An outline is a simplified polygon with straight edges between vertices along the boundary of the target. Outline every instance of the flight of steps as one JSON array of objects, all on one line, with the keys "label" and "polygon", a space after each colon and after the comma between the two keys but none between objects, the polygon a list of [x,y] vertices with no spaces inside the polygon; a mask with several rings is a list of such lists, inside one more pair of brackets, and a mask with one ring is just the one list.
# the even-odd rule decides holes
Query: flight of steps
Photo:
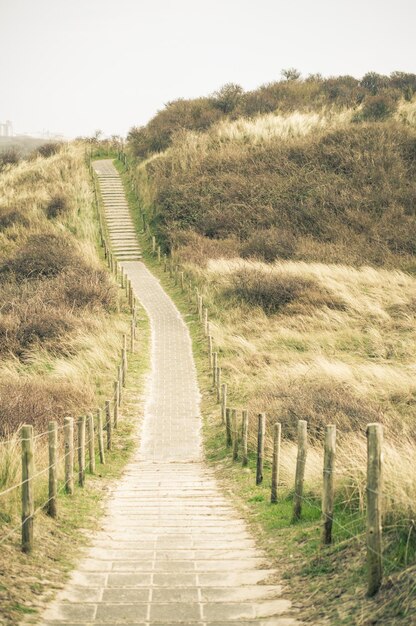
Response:
[{"label": "flight of steps", "polygon": [[99,180],[101,193],[103,201],[105,218],[107,225],[110,241],[111,249],[117,261],[136,261],[142,258],[141,250],[138,242],[135,227],[130,213],[123,186],[120,176],[115,171],[111,160],[94,161],[93,166]]}]

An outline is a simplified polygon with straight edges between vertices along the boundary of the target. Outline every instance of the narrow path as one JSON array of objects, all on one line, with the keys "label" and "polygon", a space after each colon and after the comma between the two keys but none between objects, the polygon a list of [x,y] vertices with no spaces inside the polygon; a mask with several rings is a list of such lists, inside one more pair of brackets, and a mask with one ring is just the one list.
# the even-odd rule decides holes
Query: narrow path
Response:
[{"label": "narrow path", "polygon": [[[268,585],[267,580],[273,572],[265,563],[265,557],[256,547],[244,524],[220,491],[211,471],[203,463],[201,447],[201,424],[198,386],[188,330],[178,311],[157,280],[140,261],[124,261],[123,266],[131,279],[136,296],[148,312],[152,329],[152,370],[139,449],[110,498],[106,515],[88,553],[63,591],[43,616],[43,626],[82,624],[86,626],[125,624],[130,626],[173,625],[199,626],[237,624],[248,626],[290,626],[298,623],[288,615],[291,603],[279,597],[280,587]],[[101,184],[118,176],[111,161],[98,161],[94,165]]]}]

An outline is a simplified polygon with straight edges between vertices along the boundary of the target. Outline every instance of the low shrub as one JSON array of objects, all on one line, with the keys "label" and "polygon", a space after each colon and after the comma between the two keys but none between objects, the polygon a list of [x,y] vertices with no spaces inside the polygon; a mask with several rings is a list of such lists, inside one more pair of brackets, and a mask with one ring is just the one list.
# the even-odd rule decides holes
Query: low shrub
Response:
[{"label": "low shrub", "polygon": [[10,279],[10,273],[19,281],[36,279],[55,276],[64,270],[72,266],[77,266],[81,260],[78,253],[75,240],[68,235],[53,233],[41,233],[32,235],[27,238],[26,243],[17,250],[13,257],[3,260],[0,266],[0,277]]},{"label": "low shrub", "polygon": [[4,230],[16,224],[18,224],[27,227],[29,224],[29,220],[26,214],[20,209],[9,207],[0,207],[0,230]]},{"label": "low shrub", "polygon": [[64,340],[75,327],[77,323],[70,312],[63,307],[57,308],[45,306],[37,310],[31,310],[27,316],[21,319],[19,325],[16,330],[16,337],[19,347],[14,351],[17,357],[24,358],[27,351],[35,346],[40,344],[44,348],[52,350],[56,353],[66,353]]},{"label": "low shrub", "polygon": [[358,395],[348,384],[336,382],[335,380],[308,380],[302,379],[277,389],[263,392],[256,400],[251,408],[253,412],[257,410],[257,403],[260,411],[265,411],[271,416],[276,415],[287,438],[295,440],[297,436],[297,425],[299,419],[308,421],[308,434],[311,440],[322,441],[327,424],[335,424],[339,430],[340,436],[350,433],[365,433],[366,424],[373,422],[383,422],[383,416],[377,403]]},{"label": "low shrub", "polygon": [[35,154],[39,155],[45,158],[47,158],[56,154],[60,151],[62,144],[58,142],[47,142],[36,149]]},{"label": "low shrub", "polygon": [[345,304],[325,289],[318,281],[308,278],[279,274],[272,271],[268,273],[258,270],[250,270],[244,269],[233,273],[231,287],[227,289],[226,296],[235,298],[241,302],[249,305],[262,308],[265,313],[269,315],[281,312],[288,312],[293,313],[306,307],[319,307],[326,306],[330,308],[345,309]]},{"label": "low shrub", "polygon": [[386,119],[394,114],[397,109],[397,103],[389,94],[379,94],[370,96],[365,99],[362,110],[358,117],[365,121],[377,121]]},{"label": "low shrub", "polygon": [[240,242],[235,238],[231,237],[223,239],[213,239],[202,235],[192,230],[182,230],[173,232],[170,238],[171,246],[181,250],[181,259],[185,262],[195,263],[201,266],[205,266],[209,259],[232,258],[239,256],[240,248]]},{"label": "low shrub", "polygon": [[0,171],[9,165],[14,165],[18,164],[21,158],[20,152],[15,148],[10,148],[5,150],[0,153]]},{"label": "low shrub", "polygon": [[0,380],[0,438],[6,436],[15,431],[23,424],[30,424],[35,426],[37,433],[47,430],[49,420],[55,420],[62,423],[65,416],[71,415],[75,417],[92,409],[94,405],[94,397],[91,389],[85,385],[77,385],[60,380],[48,380],[25,378],[23,376],[19,379],[13,378]]},{"label": "low shrub", "polygon": [[107,272],[105,270],[82,267],[72,268],[62,274],[55,282],[54,288],[58,299],[60,295],[71,309],[81,309],[85,308],[96,309],[98,308],[110,311],[115,309],[117,301],[117,288],[111,281]]},{"label": "low shrub", "polygon": [[49,202],[46,207],[46,214],[49,219],[53,219],[58,217],[68,212],[69,208],[67,201],[65,197],[61,195],[57,195],[52,198]]},{"label": "low shrub", "polygon": [[268,229],[255,231],[243,245],[241,251],[242,258],[256,258],[268,262],[272,262],[279,258],[284,259],[288,259],[293,257],[296,245],[296,240],[293,234],[289,231],[277,228],[272,228]]}]

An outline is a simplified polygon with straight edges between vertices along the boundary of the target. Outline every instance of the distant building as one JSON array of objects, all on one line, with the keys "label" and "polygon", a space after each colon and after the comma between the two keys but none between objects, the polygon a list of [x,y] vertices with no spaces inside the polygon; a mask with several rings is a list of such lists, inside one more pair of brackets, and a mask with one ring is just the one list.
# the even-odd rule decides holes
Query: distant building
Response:
[{"label": "distant building", "polygon": [[13,128],[12,123],[10,120],[6,120],[4,123],[0,122],[0,137],[13,137]]}]

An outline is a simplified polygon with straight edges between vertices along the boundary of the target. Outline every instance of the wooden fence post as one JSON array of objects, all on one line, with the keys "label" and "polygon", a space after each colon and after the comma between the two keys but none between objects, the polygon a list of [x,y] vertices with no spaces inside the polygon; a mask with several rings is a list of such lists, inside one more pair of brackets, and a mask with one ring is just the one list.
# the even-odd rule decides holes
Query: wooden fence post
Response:
[{"label": "wooden fence post", "polygon": [[157,254],[158,264],[162,263],[161,262],[161,249],[159,244],[157,250]]},{"label": "wooden fence post", "polygon": [[166,274],[167,270],[167,257],[165,253],[163,257],[164,261],[164,271]]},{"label": "wooden fence post", "polygon": [[277,493],[279,481],[280,448],[281,442],[281,423],[276,422],[273,427],[273,445],[272,468],[271,491],[271,503],[277,503]]},{"label": "wooden fence post", "polygon": [[48,437],[49,459],[49,469],[48,500],[47,511],[48,515],[54,518],[57,516],[57,458],[58,436],[57,423],[54,421],[50,421],[48,425]]},{"label": "wooden fence post", "polygon": [[225,421],[225,415],[227,404],[227,384],[222,382],[221,406],[221,416],[222,422],[224,425]]},{"label": "wooden fence post", "polygon": [[204,333],[206,337],[208,333],[208,308],[206,307],[204,307],[203,311],[203,315],[204,323],[203,321],[204,329]]},{"label": "wooden fence post", "polygon": [[382,459],[383,429],[381,424],[377,423],[372,423],[367,425],[367,536],[367,558],[368,582],[367,595],[371,597],[376,594],[381,585],[383,574],[382,551]]},{"label": "wooden fence post", "polygon": [[119,412],[119,381],[117,380],[115,381],[114,382],[114,407],[113,414],[114,428],[117,428],[118,424]]},{"label": "wooden fence post", "polygon": [[226,408],[226,446],[231,448],[232,444],[232,433],[231,414],[231,410],[230,408]]},{"label": "wooden fence post", "polygon": [[66,417],[64,420],[64,443],[65,465],[65,492],[71,496],[74,492],[74,480],[73,476],[74,458],[74,427],[73,423],[74,421],[72,417]]},{"label": "wooden fence post", "polygon": [[130,329],[130,347],[131,353],[134,353],[135,349],[134,338],[135,340],[135,324],[134,319],[131,320]]},{"label": "wooden fence post", "polygon": [[185,284],[184,273],[185,272],[181,271],[180,275],[181,291],[184,292],[185,288]]},{"label": "wooden fence post", "polygon": [[307,451],[307,421],[303,420],[298,420],[298,448],[296,468],[295,485],[293,516],[293,520],[299,520],[301,516],[302,506],[303,489]]},{"label": "wooden fence post", "polygon": [[125,387],[126,383],[127,362],[127,357],[126,350],[123,346],[122,351],[122,386]]},{"label": "wooden fence post", "polygon": [[100,408],[97,411],[97,424],[98,438],[99,454],[100,462],[101,464],[105,464],[105,456],[103,436],[102,412]]},{"label": "wooden fence post", "polygon": [[257,452],[257,460],[256,481],[256,485],[262,484],[263,479],[263,473],[264,451],[265,429],[266,422],[266,418],[265,413],[261,413],[258,417],[258,429]]},{"label": "wooden fence post", "polygon": [[218,363],[218,354],[217,352],[213,352],[213,360],[212,371],[213,385],[215,388],[216,384],[217,371]]},{"label": "wooden fence post", "polygon": [[209,365],[211,369],[213,362],[213,339],[211,335],[209,335],[208,338],[208,349]]},{"label": "wooden fence post", "polygon": [[156,252],[156,239],[154,235],[152,237],[152,253],[155,254]]},{"label": "wooden fence post", "polygon": [[118,371],[118,392],[119,390],[118,398],[118,402],[119,406],[121,406],[122,396],[123,391],[122,390],[122,383],[123,371],[122,365],[119,365],[118,368],[117,373]]},{"label": "wooden fence post", "polygon": [[242,466],[245,467],[248,465],[248,411],[243,409],[242,414]]},{"label": "wooden fence post", "polygon": [[111,416],[110,401],[106,399],[105,404],[105,412],[106,422],[107,444],[107,450],[111,450],[112,448],[112,427]]},{"label": "wooden fence post", "polygon": [[87,427],[88,439],[89,461],[89,468],[90,474],[95,474],[95,438],[94,417],[90,412],[87,417]]},{"label": "wooden fence post", "polygon": [[232,411],[232,415],[233,437],[233,461],[237,461],[238,459],[238,449],[239,439],[238,426],[237,411],[238,410],[234,409]]},{"label": "wooden fence post", "polygon": [[78,420],[78,458],[79,480],[79,486],[83,487],[85,483],[85,445],[86,421],[85,416],[81,416]]},{"label": "wooden fence post", "polygon": [[23,552],[28,553],[32,551],[33,547],[33,526],[34,504],[34,490],[33,486],[34,466],[33,426],[29,425],[24,425],[21,430],[22,471],[22,489],[21,493],[22,505],[22,548]]},{"label": "wooden fence post", "polygon": [[217,366],[216,377],[217,397],[217,402],[220,403],[221,401],[221,368]]},{"label": "wooden fence post", "polygon": [[324,456],[323,479],[322,514],[322,543],[325,545],[331,544],[332,540],[333,513],[334,503],[334,474],[336,447],[336,425],[327,425],[325,433]]}]

